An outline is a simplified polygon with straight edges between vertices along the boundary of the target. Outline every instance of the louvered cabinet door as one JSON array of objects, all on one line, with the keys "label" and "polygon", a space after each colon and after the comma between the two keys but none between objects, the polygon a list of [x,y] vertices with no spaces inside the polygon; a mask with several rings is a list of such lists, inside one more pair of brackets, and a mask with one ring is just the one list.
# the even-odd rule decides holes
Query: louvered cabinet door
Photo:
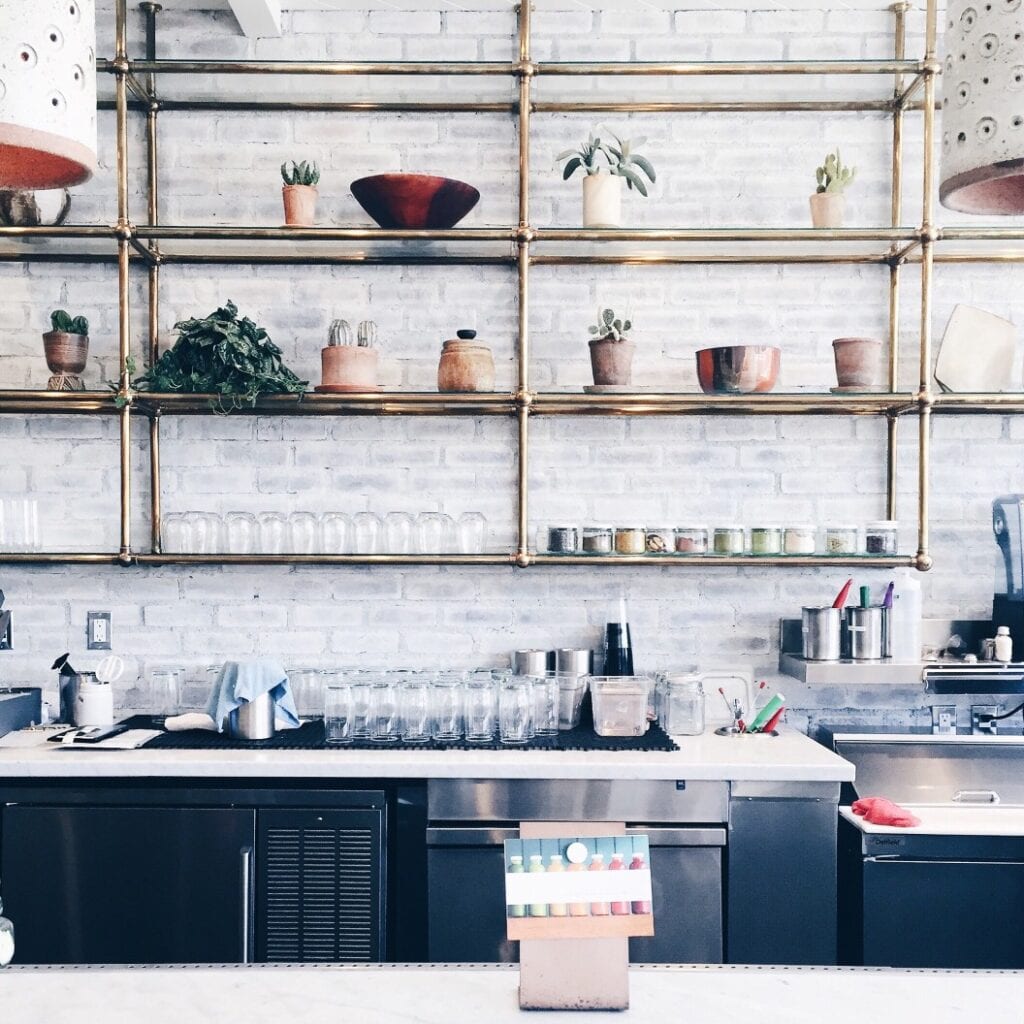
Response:
[{"label": "louvered cabinet door", "polygon": [[255,924],[257,959],[264,962],[375,962],[384,958],[384,819],[382,810],[329,809],[317,810],[273,810],[258,811],[257,879]]}]

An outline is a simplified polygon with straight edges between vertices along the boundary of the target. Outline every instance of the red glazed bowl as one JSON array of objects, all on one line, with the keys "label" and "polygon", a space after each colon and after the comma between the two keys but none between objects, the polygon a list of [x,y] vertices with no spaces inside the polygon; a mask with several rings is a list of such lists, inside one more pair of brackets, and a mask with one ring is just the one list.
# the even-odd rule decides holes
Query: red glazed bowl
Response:
[{"label": "red glazed bowl", "polygon": [[755,393],[770,391],[775,385],[780,367],[781,349],[771,346],[726,346],[699,350],[696,354],[698,378],[702,391],[706,394]]},{"label": "red glazed bowl", "polygon": [[350,187],[355,198],[379,226],[386,229],[441,230],[453,227],[469,213],[480,199],[480,193],[477,189],[463,182],[438,176],[400,173],[389,173],[362,178],[352,182]]}]

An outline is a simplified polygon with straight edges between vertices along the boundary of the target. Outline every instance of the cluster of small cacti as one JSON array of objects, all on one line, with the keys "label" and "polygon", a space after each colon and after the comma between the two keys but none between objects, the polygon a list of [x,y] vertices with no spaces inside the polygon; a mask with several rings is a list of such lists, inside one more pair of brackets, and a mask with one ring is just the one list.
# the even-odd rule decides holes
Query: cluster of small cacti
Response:
[{"label": "cluster of small cacti", "polygon": [[[284,184],[292,186],[296,185],[315,186],[319,182],[320,174],[318,166],[315,161],[311,164],[305,160],[300,163],[293,161],[287,161],[281,165],[281,173]],[[292,168],[289,170],[289,163]]]},{"label": "cluster of small cacti", "polygon": [[[328,343],[330,347],[352,345],[353,337],[350,324],[346,320],[336,319],[331,322],[329,329]],[[374,321],[363,321],[358,324],[356,336],[357,347],[373,348],[377,338],[377,329]]]},{"label": "cluster of small cacti", "polygon": [[53,331],[88,336],[89,330],[89,323],[86,317],[82,316],[71,317],[64,309],[59,309],[52,312],[50,318]]},{"label": "cluster of small cacti", "polygon": [[618,319],[611,308],[605,308],[599,311],[598,324],[589,326],[589,333],[601,339],[610,339],[614,341],[626,340],[626,333],[633,327],[630,319]]},{"label": "cluster of small cacti", "polygon": [[816,170],[817,193],[840,193],[854,181],[856,169],[842,164],[838,148],[834,153],[828,153],[823,166],[819,166]]}]

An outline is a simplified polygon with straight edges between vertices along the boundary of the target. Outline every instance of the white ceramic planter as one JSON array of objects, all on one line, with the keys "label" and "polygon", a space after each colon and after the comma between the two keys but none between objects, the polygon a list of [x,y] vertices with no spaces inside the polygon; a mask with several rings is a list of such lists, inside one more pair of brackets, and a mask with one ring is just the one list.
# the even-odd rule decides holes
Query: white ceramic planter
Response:
[{"label": "white ceramic planter", "polygon": [[812,194],[809,200],[813,228],[842,228],[844,215],[844,194],[829,192]]},{"label": "white ceramic planter", "polygon": [[603,173],[588,175],[583,179],[583,228],[617,228],[621,226],[621,209],[623,180],[620,176]]}]

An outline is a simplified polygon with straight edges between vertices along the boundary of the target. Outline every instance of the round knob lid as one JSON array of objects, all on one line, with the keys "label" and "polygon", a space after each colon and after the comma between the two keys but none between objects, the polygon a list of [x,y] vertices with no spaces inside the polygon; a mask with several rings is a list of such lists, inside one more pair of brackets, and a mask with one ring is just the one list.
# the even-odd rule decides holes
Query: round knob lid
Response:
[{"label": "round knob lid", "polygon": [[585,862],[588,856],[588,850],[585,844],[576,840],[568,846],[566,852],[566,856],[570,863],[575,864],[581,864]]},{"label": "round knob lid", "polygon": [[476,330],[468,329],[461,329],[457,331],[457,337],[462,340],[471,340],[476,338],[477,334]]}]

